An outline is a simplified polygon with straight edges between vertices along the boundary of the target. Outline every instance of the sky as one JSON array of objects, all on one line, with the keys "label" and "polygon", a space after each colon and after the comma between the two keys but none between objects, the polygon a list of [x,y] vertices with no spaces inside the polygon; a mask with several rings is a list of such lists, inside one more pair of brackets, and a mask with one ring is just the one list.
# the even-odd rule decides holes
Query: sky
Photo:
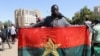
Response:
[{"label": "sky", "polygon": [[95,5],[96,6],[100,6],[100,0],[0,0],[0,21],[5,22],[3,21],[11,20],[14,24],[15,20],[14,10],[15,12],[15,10],[20,8],[24,9],[35,10],[35,9],[40,10],[42,18],[43,17],[45,17],[51,14],[51,13],[50,9],[53,4],[57,4],[59,7],[61,13],[65,16],[69,18],[72,18],[74,15],[74,13],[80,11],[80,9],[84,7],[85,6],[86,6],[93,11]]}]

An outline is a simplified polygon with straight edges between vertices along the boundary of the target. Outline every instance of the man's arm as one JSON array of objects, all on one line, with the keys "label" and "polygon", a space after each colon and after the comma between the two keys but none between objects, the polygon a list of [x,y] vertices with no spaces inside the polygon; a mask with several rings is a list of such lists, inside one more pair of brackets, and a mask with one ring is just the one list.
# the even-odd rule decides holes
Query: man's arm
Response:
[{"label": "man's arm", "polygon": [[64,16],[63,19],[65,26],[67,26],[71,25],[66,19]]},{"label": "man's arm", "polygon": [[34,27],[40,27],[45,25],[45,19],[43,20],[42,21],[37,23],[31,26]]},{"label": "man's arm", "polygon": [[92,25],[93,24],[89,24],[85,22],[84,23],[88,28],[91,33],[93,32]]}]

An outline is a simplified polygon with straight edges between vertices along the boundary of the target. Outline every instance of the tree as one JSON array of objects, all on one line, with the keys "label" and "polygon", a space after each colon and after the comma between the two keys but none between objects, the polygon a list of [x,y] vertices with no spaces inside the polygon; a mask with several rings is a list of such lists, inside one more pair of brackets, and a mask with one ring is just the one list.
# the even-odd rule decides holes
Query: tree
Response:
[{"label": "tree", "polygon": [[3,24],[0,20],[0,30],[2,28]]},{"label": "tree", "polygon": [[71,20],[69,18],[65,17],[68,22],[71,23]]},{"label": "tree", "polygon": [[10,27],[12,23],[9,19],[8,21],[5,21],[4,24],[5,25],[9,27],[9,25]]},{"label": "tree", "polygon": [[84,7],[77,13],[76,13],[72,19],[73,24],[83,24],[86,18],[89,18],[89,20],[93,20],[95,18],[95,14],[88,8],[87,7],[86,5],[85,7]]},{"label": "tree", "polygon": [[72,24],[76,24],[80,23],[79,19],[80,21],[80,12],[78,12],[74,14],[74,17],[72,17]]}]

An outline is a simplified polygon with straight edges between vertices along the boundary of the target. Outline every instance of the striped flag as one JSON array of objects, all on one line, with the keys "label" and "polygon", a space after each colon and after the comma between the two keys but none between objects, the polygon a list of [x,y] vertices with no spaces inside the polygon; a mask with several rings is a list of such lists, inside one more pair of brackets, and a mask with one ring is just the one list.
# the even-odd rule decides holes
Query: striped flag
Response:
[{"label": "striped flag", "polygon": [[19,29],[18,38],[18,56],[91,56],[90,42],[89,39],[89,32],[87,28],[85,27],[87,26],[70,26],[72,27],[60,28],[21,28]]}]

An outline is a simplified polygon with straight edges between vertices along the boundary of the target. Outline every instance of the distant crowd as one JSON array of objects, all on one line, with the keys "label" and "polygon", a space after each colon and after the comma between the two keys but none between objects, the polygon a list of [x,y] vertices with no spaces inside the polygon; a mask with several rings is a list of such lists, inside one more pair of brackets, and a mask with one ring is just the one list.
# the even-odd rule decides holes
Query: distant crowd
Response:
[{"label": "distant crowd", "polygon": [[7,25],[3,25],[5,26],[1,28],[0,31],[0,45],[2,45],[1,51],[2,49],[2,52],[5,48],[5,43],[7,43],[10,49],[12,48],[11,44],[15,44],[17,36],[17,31],[15,26],[14,25],[13,23],[10,27],[7,27]]}]

